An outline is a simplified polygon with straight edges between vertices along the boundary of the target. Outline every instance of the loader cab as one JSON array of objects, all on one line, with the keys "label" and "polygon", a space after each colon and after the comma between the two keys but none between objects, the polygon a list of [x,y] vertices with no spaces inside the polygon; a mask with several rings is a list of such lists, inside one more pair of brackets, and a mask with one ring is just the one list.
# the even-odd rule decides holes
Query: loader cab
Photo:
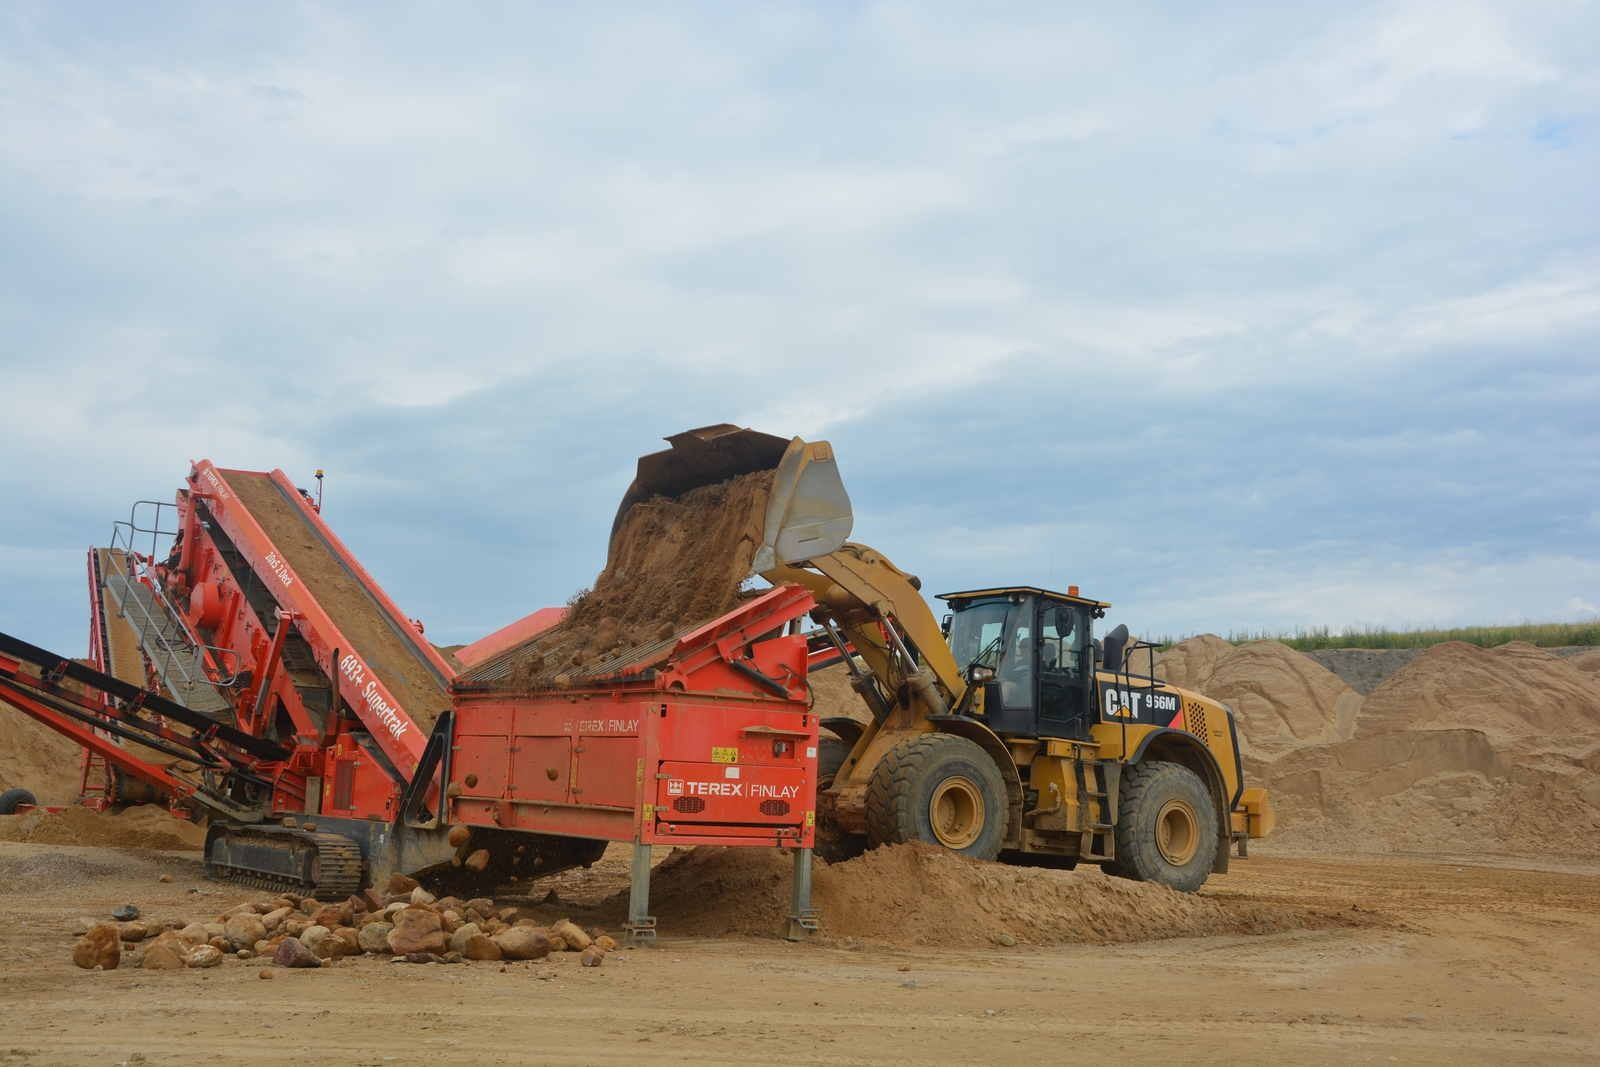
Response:
[{"label": "loader cab", "polygon": [[[991,728],[1001,735],[1085,738],[1095,718],[1092,694],[1094,667],[1092,622],[1103,615],[1109,604],[1034,587],[1005,587],[940,595],[951,608],[948,632],[949,645],[972,690],[981,692],[981,715]],[[962,707],[976,710],[979,701],[968,697]]]}]

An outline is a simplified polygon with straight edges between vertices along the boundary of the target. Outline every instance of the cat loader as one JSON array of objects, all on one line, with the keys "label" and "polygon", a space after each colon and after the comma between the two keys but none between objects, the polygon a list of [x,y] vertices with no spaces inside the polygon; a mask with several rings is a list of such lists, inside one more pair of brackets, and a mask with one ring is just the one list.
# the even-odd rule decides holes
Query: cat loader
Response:
[{"label": "cat loader", "polygon": [[1275,817],[1264,789],[1246,788],[1234,716],[1223,704],[1156,678],[1153,646],[1129,642],[1125,626],[1096,641],[1093,627],[1109,603],[1040,585],[1001,585],[940,595],[949,610],[942,624],[921,593],[919,580],[869,546],[848,541],[854,517],[831,446],[719,424],[669,437],[670,449],[643,458],[617,518],[633,503],[657,494],[673,496],[738,475],[771,470],[772,488],[751,570],[770,584],[804,586],[818,603],[811,614],[863,701],[861,717],[828,719],[820,746],[817,849],[833,861],[881,844],[923,841],[978,859],[1063,867],[1095,862],[1114,875],[1195,892],[1212,873],[1227,872],[1232,843],[1243,857],[1248,839],[1269,834]]}]

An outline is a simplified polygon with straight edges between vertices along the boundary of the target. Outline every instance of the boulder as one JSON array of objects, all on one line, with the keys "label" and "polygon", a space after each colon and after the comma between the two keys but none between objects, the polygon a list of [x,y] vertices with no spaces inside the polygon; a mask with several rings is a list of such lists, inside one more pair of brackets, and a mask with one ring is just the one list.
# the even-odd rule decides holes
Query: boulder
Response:
[{"label": "boulder", "polygon": [[322,960],[296,937],[286,937],[277,947],[273,955],[273,962],[279,966],[298,968],[313,968],[322,966]]},{"label": "boulder", "polygon": [[277,932],[293,937],[298,937],[308,928],[314,924],[305,916],[291,913],[282,923]]},{"label": "boulder", "polygon": [[223,959],[223,954],[209,945],[203,945],[190,948],[184,957],[184,964],[190,968],[208,968],[220,965]]},{"label": "boulder", "polygon": [[600,948],[604,951],[611,951],[617,947],[617,943],[613,938],[608,935],[602,933],[594,938],[594,945]]},{"label": "boulder", "polygon": [[464,920],[459,912],[452,910],[446,910],[441,912],[441,920],[443,928],[447,934],[452,933],[463,925]]},{"label": "boulder", "polygon": [[332,935],[332,930],[317,923],[306,928],[299,937],[300,942],[319,956],[324,956],[320,949],[323,942]]},{"label": "boulder", "polygon": [[474,898],[465,902],[465,907],[476,912],[485,917],[493,917],[495,913],[495,904],[493,900],[488,898]]},{"label": "boulder", "polygon": [[137,906],[130,904],[124,904],[113,909],[111,913],[111,917],[120,922],[132,921],[140,917],[140,910]]},{"label": "boulder", "polygon": [[478,849],[469,854],[464,860],[463,865],[469,870],[480,873],[486,870],[489,865],[491,857],[488,849]]},{"label": "boulder", "polygon": [[386,922],[379,921],[364,924],[358,932],[358,946],[362,951],[371,953],[388,954],[392,951],[388,942],[388,935],[393,929],[393,925]]},{"label": "boulder", "polygon": [[145,969],[180,970],[186,966],[186,959],[189,953],[204,948],[208,948],[220,957],[222,952],[210,946],[191,946],[175,933],[166,933],[159,936],[144,949],[141,966]]},{"label": "boulder", "polygon": [[605,952],[596,946],[592,945],[581,952],[580,959],[581,965],[585,967],[597,967],[601,965],[605,957]]},{"label": "boulder", "polygon": [[391,951],[398,955],[417,953],[443,953],[446,949],[446,937],[443,931],[440,916],[431,909],[413,906],[400,911],[394,915],[394,928],[388,933],[388,941]]},{"label": "boulder", "polygon": [[409,899],[411,904],[421,906],[434,904],[437,900],[436,896],[420,886],[418,886],[411,891]]},{"label": "boulder", "polygon": [[262,922],[268,932],[276,931],[293,912],[294,908],[281,906],[262,915]]},{"label": "boulder", "polygon": [[474,923],[467,923],[460,926],[455,930],[449,932],[448,947],[451,951],[462,951],[467,939],[475,935],[480,935],[484,932]]},{"label": "boulder", "polygon": [[386,893],[391,894],[409,893],[420,885],[416,880],[403,874],[396,873],[390,877],[386,886]]},{"label": "boulder", "polygon": [[451,828],[447,835],[447,841],[452,847],[459,848],[463,846],[471,839],[471,829],[466,826],[458,825]]},{"label": "boulder", "polygon": [[452,949],[468,960],[483,961],[497,961],[502,959],[504,954],[499,944],[491,938],[481,933],[475,933],[466,938],[459,950],[452,943]]},{"label": "boulder", "polygon": [[265,938],[268,931],[261,916],[253,912],[237,914],[228,918],[225,924],[223,937],[232,949],[247,947],[253,947],[256,942]]},{"label": "boulder", "polygon": [[490,939],[500,948],[503,958],[514,960],[527,960],[545,958],[551,951],[551,941],[546,931],[540,928],[533,927],[513,926],[495,935]]},{"label": "boulder", "polygon": [[118,927],[119,935],[122,941],[131,943],[144,940],[151,933],[145,923],[137,921],[121,922]]},{"label": "boulder", "polygon": [[588,933],[574,923],[569,919],[563,919],[552,925],[551,930],[552,935],[560,937],[565,943],[568,951],[582,951],[590,947],[593,940]]},{"label": "boulder", "polygon": [[210,936],[204,925],[197,923],[191,923],[180,929],[179,934],[184,940],[192,945],[201,945],[209,942]]},{"label": "boulder", "polygon": [[121,946],[117,927],[109,923],[99,923],[90,927],[75,945],[72,954],[73,963],[82,968],[111,970],[117,968],[121,960]]}]

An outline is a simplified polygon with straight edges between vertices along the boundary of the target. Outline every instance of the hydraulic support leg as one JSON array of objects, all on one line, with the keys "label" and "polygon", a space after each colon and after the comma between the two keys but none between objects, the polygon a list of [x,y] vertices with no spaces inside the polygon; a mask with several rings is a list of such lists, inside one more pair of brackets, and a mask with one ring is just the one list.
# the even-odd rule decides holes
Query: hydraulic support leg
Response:
[{"label": "hydraulic support leg", "polygon": [[651,863],[651,845],[636,841],[633,846],[628,916],[624,929],[626,941],[631,944],[642,945],[654,944],[656,935],[656,919],[649,914],[649,898]]},{"label": "hydraulic support leg", "polygon": [[791,908],[786,935],[786,939],[792,941],[803,940],[818,929],[818,918],[816,909],[811,905],[812,875],[812,848],[799,848],[794,851],[794,868],[792,888]]}]

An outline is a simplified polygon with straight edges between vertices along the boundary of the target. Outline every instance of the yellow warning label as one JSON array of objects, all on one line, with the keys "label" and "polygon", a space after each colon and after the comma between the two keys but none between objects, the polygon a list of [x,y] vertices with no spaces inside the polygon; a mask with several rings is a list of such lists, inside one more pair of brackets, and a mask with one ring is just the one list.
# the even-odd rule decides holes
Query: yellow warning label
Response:
[{"label": "yellow warning label", "polygon": [[647,803],[643,805],[643,816],[646,821],[654,817],[654,805]]},{"label": "yellow warning label", "polygon": [[711,751],[711,760],[716,763],[729,764],[738,762],[738,749],[734,747],[713,747]]},{"label": "yellow warning label", "polygon": [[807,811],[805,814],[805,825],[809,827],[815,824],[815,811]]}]

